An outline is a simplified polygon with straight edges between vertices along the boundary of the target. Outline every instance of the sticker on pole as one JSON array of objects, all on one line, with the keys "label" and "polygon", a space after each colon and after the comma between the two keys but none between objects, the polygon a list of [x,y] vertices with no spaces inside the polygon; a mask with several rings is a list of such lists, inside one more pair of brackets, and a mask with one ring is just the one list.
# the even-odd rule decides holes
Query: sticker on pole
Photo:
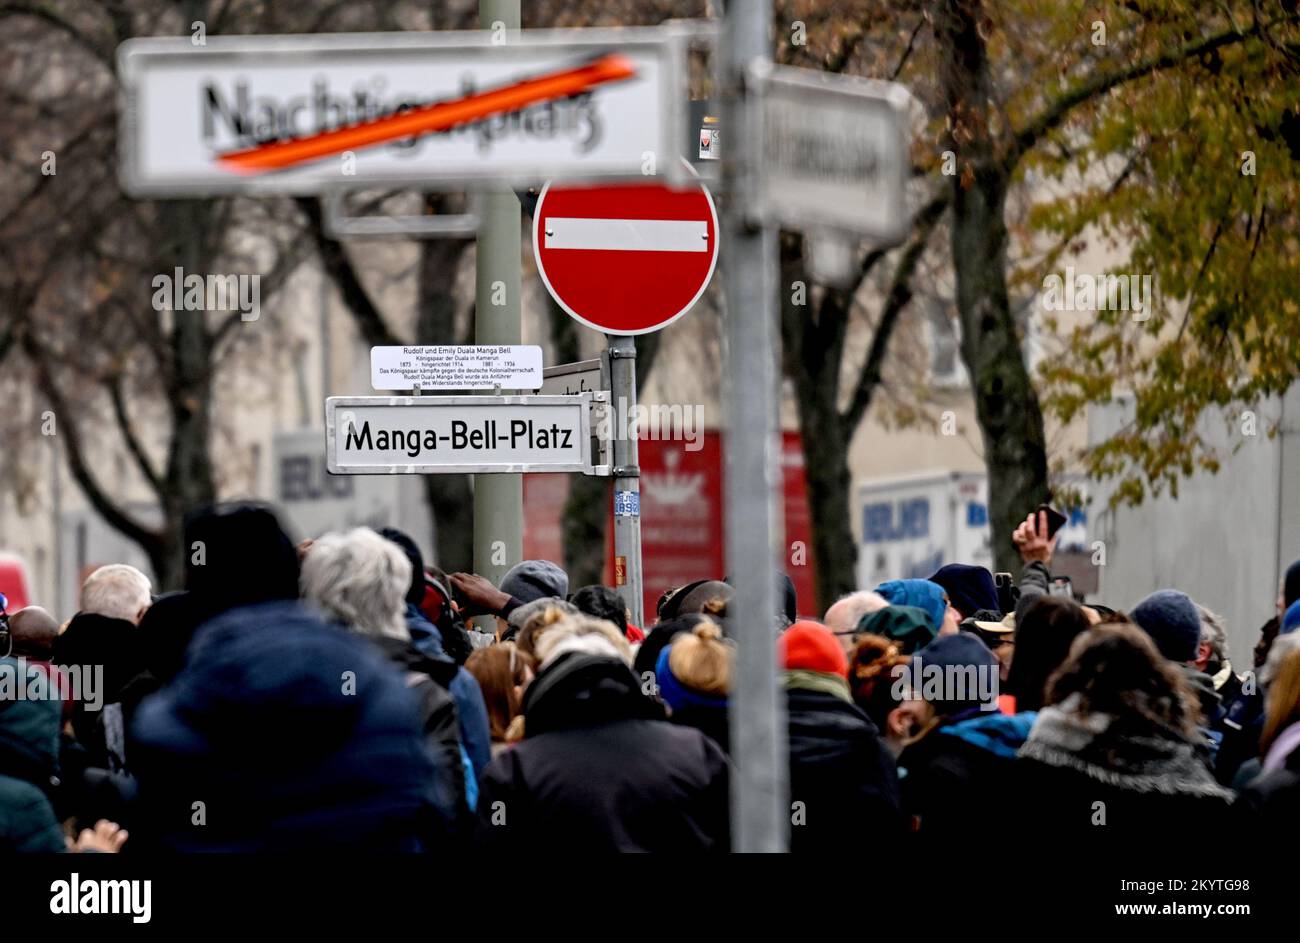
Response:
[{"label": "sticker on pole", "polygon": [[476,390],[489,389],[532,390],[543,385],[543,360],[541,347],[536,345],[440,345],[436,346],[379,346],[371,348],[371,383],[374,390]]},{"label": "sticker on pole", "polygon": [[591,186],[546,184],[534,213],[533,246],[538,269],[549,292],[566,312],[588,327],[610,334],[633,335],[659,330],[688,311],[702,295],[713,274],[718,254],[718,220],[710,193],[699,183],[674,188],[657,181]]}]

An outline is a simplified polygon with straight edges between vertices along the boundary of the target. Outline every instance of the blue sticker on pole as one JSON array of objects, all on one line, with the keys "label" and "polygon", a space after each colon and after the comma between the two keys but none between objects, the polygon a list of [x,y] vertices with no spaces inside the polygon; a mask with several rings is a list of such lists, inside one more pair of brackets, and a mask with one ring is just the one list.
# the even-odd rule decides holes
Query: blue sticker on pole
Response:
[{"label": "blue sticker on pole", "polygon": [[639,517],[640,511],[640,496],[638,491],[616,491],[614,499],[614,510],[615,516],[626,517]]}]

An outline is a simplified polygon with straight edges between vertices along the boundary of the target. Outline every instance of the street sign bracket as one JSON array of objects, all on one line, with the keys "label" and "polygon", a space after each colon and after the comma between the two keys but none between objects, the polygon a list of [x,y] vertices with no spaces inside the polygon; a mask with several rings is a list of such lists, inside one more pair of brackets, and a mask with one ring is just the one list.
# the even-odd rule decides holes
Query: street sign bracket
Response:
[{"label": "street sign bracket", "polygon": [[477,236],[481,220],[481,195],[473,190],[468,195],[468,208],[466,213],[443,215],[406,215],[394,216],[372,215],[353,216],[348,214],[345,207],[346,191],[342,189],[331,189],[322,194],[323,226],[326,235],[332,239],[401,237],[423,239],[454,238],[473,238]]}]

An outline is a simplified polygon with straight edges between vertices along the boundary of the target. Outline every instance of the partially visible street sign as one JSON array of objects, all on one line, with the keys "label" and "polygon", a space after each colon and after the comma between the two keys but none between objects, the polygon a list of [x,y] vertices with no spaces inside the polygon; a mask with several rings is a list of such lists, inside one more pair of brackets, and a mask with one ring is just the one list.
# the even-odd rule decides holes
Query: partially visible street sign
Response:
[{"label": "partially visible street sign", "polygon": [[326,404],[327,470],[333,474],[582,472],[591,475],[609,475],[609,465],[600,463],[599,446],[593,448],[593,434],[600,426],[593,418],[594,407],[605,402],[606,395],[589,393],[575,396],[328,397]]},{"label": "partially visible street sign", "polygon": [[536,345],[442,345],[438,346],[379,346],[371,348],[371,383],[374,390],[480,390],[484,389],[535,390],[543,383],[542,348]]},{"label": "partially visible street sign", "polygon": [[763,148],[758,204],[750,213],[765,223],[808,231],[830,231],[872,238],[880,244],[893,244],[904,238],[910,223],[905,191],[910,175],[906,111],[909,95],[902,85],[799,68],[766,65],[750,70],[760,101]]},{"label": "partially visible street sign", "polygon": [[512,32],[498,37],[491,31],[214,37],[196,48],[188,37],[132,39],[119,46],[117,58],[122,90],[119,137],[123,188],[133,196],[196,196],[236,192],[315,194],[331,189],[402,185],[426,188],[489,180],[525,186],[551,178],[642,177],[648,160],[657,162],[656,172],[676,177],[686,99],[683,32],[669,27]]},{"label": "partially visible street sign", "polygon": [[534,212],[533,245],[539,273],[555,301],[577,321],[608,334],[633,335],[659,330],[689,310],[703,293],[712,276],[718,255],[718,221],[709,190],[699,183],[676,187],[656,182],[599,185],[551,185],[544,188]]},{"label": "partially visible street sign", "polygon": [[572,395],[593,391],[607,391],[610,387],[608,360],[607,353],[603,351],[600,358],[547,367],[543,372],[543,380],[539,392],[544,395]]}]

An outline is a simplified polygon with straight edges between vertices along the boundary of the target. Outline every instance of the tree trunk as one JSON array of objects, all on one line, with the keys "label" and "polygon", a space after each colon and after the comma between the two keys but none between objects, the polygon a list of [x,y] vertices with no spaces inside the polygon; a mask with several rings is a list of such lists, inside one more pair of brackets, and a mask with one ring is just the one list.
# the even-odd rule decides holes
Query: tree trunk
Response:
[{"label": "tree trunk", "polygon": [[[839,375],[843,349],[843,324],[834,321],[847,318],[849,299],[829,290],[819,306],[815,325],[803,263],[803,240],[787,235],[781,242],[781,315],[785,373],[793,379],[804,456],[813,543],[803,565],[815,565],[816,612],[823,612],[836,599],[855,588],[857,551],[850,524],[850,475],[847,450],[854,430],[846,428],[838,404]],[[805,286],[800,303],[796,303],[794,286],[799,282]],[[793,566],[793,548],[787,548],[786,565]]]},{"label": "tree trunk", "polygon": [[[213,464],[210,449],[212,389],[212,340],[202,311],[173,311],[173,325],[170,337],[171,372],[166,382],[172,429],[166,467],[162,502],[161,545],[151,556],[158,584],[167,591],[182,586],[188,548],[183,546],[183,523],[186,512],[217,499]],[[160,214],[160,229],[165,236],[157,270],[168,272],[179,263],[187,274],[208,274],[213,255],[206,232],[212,206],[210,202],[184,201],[165,205]]]},{"label": "tree trunk", "polygon": [[956,278],[956,301],[962,328],[961,352],[971,380],[987,467],[990,536],[995,569],[1015,572],[1019,561],[1009,538],[1016,523],[1049,495],[1043,415],[1023,357],[1007,291],[1005,204],[1010,173],[1005,154],[1001,154],[991,138],[988,116],[993,106],[985,47],[978,21],[982,14],[976,0],[943,0],[934,22],[940,48],[952,146],[957,156],[958,173],[953,178],[952,254]]}]

